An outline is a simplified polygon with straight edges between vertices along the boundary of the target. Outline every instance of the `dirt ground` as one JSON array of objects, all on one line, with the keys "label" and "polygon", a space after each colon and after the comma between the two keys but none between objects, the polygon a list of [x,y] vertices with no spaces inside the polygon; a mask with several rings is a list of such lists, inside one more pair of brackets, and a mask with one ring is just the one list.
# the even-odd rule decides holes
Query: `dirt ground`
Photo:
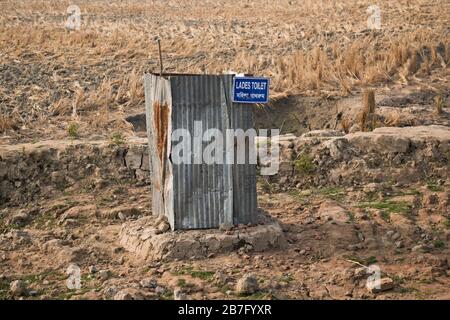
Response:
[{"label": "dirt ground", "polygon": [[[78,0],[82,18],[81,30],[64,29],[69,1],[0,1],[0,261],[0,299],[180,299],[180,294],[189,299],[450,299],[450,166],[450,140],[432,138],[408,143],[405,151],[383,155],[383,149],[402,149],[405,138],[388,138],[398,144],[379,147],[382,156],[371,158],[370,152],[355,156],[354,147],[341,154],[342,171],[364,183],[332,183],[328,154],[313,153],[311,159],[286,156],[287,169],[269,181],[258,177],[258,205],[266,214],[279,221],[288,243],[286,249],[257,252],[245,247],[200,259],[144,262],[120,245],[119,234],[123,224],[152,214],[148,161],[140,148],[136,156],[124,147],[147,135],[125,120],[128,116],[145,113],[142,73],[159,69],[155,38],[161,37],[166,72],[206,73],[241,72],[271,77],[271,102],[267,105],[254,107],[255,128],[279,128],[282,134],[300,135],[316,130],[336,130],[340,135],[361,133],[360,121],[364,91],[369,88],[375,91],[376,113],[373,129],[440,125],[442,132],[450,129],[450,33],[450,3],[446,1],[378,1],[382,15],[382,30],[367,30],[367,8],[373,1],[277,1],[261,8],[261,1],[247,1],[242,8],[227,0],[203,4],[198,1],[120,1],[110,5],[103,1]],[[393,281],[387,290],[376,294],[366,288],[369,265],[380,267],[382,277]],[[362,164],[377,173],[399,171],[389,179],[365,179],[358,169]],[[248,295],[239,292],[237,283],[250,274],[258,284]],[[68,268],[80,267],[81,289],[70,289]],[[308,172],[313,164],[323,181],[314,181],[315,172]],[[417,179],[401,179],[403,168]],[[322,146],[321,139],[312,137],[312,146]],[[290,153],[297,152],[297,144],[292,144]],[[330,160],[337,171],[340,163]]]},{"label": "dirt ground", "polygon": [[[247,252],[243,250],[193,261],[151,262],[144,263],[123,249],[118,242],[118,234],[124,219],[133,219],[150,214],[149,207],[150,199],[148,186],[117,182],[103,189],[88,192],[79,187],[51,199],[35,201],[18,208],[7,208],[2,210],[3,219],[25,213],[29,216],[24,221],[16,220],[17,226],[4,229],[1,236],[1,298],[13,298],[9,289],[10,281],[21,279],[29,292],[26,296],[14,298],[41,299],[112,299],[120,292],[128,293],[132,298],[171,299],[175,288],[181,289],[192,299],[449,299],[448,239],[450,234],[441,223],[449,214],[442,215],[442,206],[448,209],[449,192],[438,186],[414,185],[407,189],[379,190],[344,189],[340,187],[296,190],[280,193],[266,193],[260,190],[258,199],[261,208],[280,221],[288,242],[288,249],[262,252]],[[364,265],[375,264],[396,283],[394,289],[380,294],[369,294],[365,286],[367,276],[358,263]],[[236,281],[246,274],[254,274],[259,282],[259,290],[251,295],[241,296],[235,292]],[[66,270],[72,262],[81,268],[82,289],[70,291],[66,285],[67,277]],[[366,202],[374,197],[384,199],[384,204],[394,199],[403,205],[388,205],[377,208],[365,207]],[[434,196],[441,200],[429,203]],[[125,218],[118,216],[118,212],[125,213]],[[322,214],[331,212],[332,218]],[[414,207],[410,213],[406,206]]]}]

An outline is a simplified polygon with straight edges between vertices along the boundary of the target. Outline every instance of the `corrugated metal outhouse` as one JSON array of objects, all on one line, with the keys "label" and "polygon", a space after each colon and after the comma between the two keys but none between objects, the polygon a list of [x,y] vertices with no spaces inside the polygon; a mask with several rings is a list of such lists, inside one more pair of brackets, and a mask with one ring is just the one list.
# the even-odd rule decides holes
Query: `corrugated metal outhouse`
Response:
[{"label": "corrugated metal outhouse", "polygon": [[[231,102],[233,79],[233,75],[192,75],[170,74],[159,75],[153,74],[144,74],[145,88],[147,130],[149,141],[150,164],[152,171],[152,206],[153,214],[167,216],[172,229],[187,229],[216,228],[223,224],[255,223],[257,212],[256,183],[256,165],[249,163],[247,153],[245,164],[208,164],[183,163],[177,164],[172,161],[172,145],[171,136],[175,129],[186,129],[193,134],[195,121],[202,121],[203,130],[214,128],[224,132],[228,129],[253,129],[253,121],[252,106]],[[246,140],[246,152],[252,152],[250,145],[254,147],[254,141]],[[194,137],[192,134],[192,146]],[[195,157],[194,153],[189,157]]]}]

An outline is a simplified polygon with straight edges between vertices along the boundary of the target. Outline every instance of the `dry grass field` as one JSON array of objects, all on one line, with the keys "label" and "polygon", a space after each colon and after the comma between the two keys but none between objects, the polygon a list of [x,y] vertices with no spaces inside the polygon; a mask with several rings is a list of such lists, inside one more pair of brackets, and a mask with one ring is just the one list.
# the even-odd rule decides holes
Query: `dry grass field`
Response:
[{"label": "dry grass field", "polygon": [[[450,299],[450,178],[450,1],[446,0],[174,0],[0,0],[0,299],[170,299],[185,295],[191,299]],[[235,72],[270,77],[270,104],[255,107],[255,128],[279,128],[283,134],[280,173],[270,178],[258,177],[258,202],[260,209],[279,222],[286,239],[286,249],[257,252],[248,244],[226,254],[213,254],[204,259],[142,262],[118,240],[123,225],[151,215],[151,198],[145,130],[138,130],[125,118],[144,113],[143,72],[159,72],[158,38],[161,42],[165,72],[208,74]],[[366,265],[378,264],[391,285],[383,293],[366,290]],[[81,268],[82,288],[74,291],[66,286],[66,267],[73,262]],[[236,284],[250,273],[256,274],[259,287],[250,294],[240,294]],[[381,20],[380,29],[368,28],[369,6],[379,5]],[[80,29],[67,28],[71,3],[80,7]],[[249,226],[238,225],[222,234],[237,234]]]},{"label": "dry grass field", "polygon": [[74,116],[84,130],[100,134],[110,127],[127,129],[122,115],[143,109],[142,73],[146,70],[158,70],[158,57],[155,39],[161,37],[165,70],[169,72],[198,73],[221,73],[229,70],[271,77],[271,96],[274,100],[294,94],[313,96],[338,97],[357,94],[362,87],[423,82],[436,92],[448,90],[450,3],[443,1],[418,0],[380,1],[381,30],[367,30],[369,1],[247,1],[237,4],[233,1],[148,1],[144,0],[110,1],[78,1],[81,17],[80,30],[67,30],[64,25],[69,15],[65,11],[71,2],[44,0],[14,1],[2,0],[0,19],[0,95],[0,129],[13,139],[29,139],[53,136],[66,128]]}]

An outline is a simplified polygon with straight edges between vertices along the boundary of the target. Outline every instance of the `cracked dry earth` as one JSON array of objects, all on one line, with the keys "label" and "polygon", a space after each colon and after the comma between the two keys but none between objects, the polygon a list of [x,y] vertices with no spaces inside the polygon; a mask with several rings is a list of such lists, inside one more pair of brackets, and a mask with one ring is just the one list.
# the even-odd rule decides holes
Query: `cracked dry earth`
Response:
[{"label": "cracked dry earth", "polygon": [[[450,299],[450,272],[448,267],[449,211],[449,186],[437,184],[420,184],[399,188],[385,184],[371,184],[365,187],[301,189],[295,188],[282,193],[259,190],[259,206],[281,223],[288,244],[285,250],[255,252],[243,247],[229,254],[213,255],[205,259],[161,262],[143,262],[120,246],[118,235],[123,222],[151,214],[149,186],[141,181],[116,179],[90,188],[81,181],[73,187],[49,199],[41,198],[17,207],[1,207],[2,226],[0,238],[0,298],[19,299],[171,299],[180,292],[190,299]],[[393,280],[394,288],[377,294],[370,293],[366,288],[367,273],[361,265],[379,265],[383,276]],[[258,282],[258,289],[251,294],[243,295],[236,292],[236,283],[245,275],[253,274]],[[66,270],[73,263],[81,268],[81,290],[68,290]],[[11,291],[10,284],[19,283],[19,290]]]}]

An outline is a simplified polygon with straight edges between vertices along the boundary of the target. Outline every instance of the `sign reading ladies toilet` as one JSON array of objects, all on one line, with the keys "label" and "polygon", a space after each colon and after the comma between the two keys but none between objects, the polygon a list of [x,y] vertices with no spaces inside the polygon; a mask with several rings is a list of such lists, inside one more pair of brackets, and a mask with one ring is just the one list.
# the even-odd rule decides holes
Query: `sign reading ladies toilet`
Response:
[{"label": "sign reading ladies toilet", "polygon": [[238,103],[247,103],[251,104],[262,103],[267,103],[269,99],[269,78],[240,77],[235,77],[233,81],[233,102]]}]

